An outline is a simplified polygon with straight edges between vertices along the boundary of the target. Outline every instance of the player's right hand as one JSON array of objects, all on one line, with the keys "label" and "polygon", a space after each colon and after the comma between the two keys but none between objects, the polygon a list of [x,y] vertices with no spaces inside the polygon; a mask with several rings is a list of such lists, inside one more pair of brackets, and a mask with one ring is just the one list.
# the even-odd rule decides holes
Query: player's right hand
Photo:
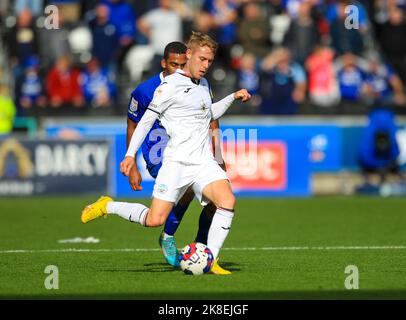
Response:
[{"label": "player's right hand", "polygon": [[242,102],[245,102],[251,99],[251,96],[246,89],[241,89],[234,93],[234,98],[237,100],[242,100]]},{"label": "player's right hand", "polygon": [[140,191],[143,189],[141,185],[142,179],[141,175],[138,170],[136,165],[134,165],[130,171],[129,179],[129,183],[133,191]]},{"label": "player's right hand", "polygon": [[121,161],[120,168],[120,172],[124,175],[128,177],[130,174],[131,169],[135,166],[135,160],[133,157],[127,156],[127,158],[126,156],[122,162]]}]

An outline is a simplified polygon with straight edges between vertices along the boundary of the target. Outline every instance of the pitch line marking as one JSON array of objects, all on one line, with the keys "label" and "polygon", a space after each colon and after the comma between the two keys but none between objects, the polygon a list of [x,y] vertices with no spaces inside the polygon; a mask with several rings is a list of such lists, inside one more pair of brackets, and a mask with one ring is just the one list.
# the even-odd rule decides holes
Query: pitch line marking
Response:
[{"label": "pitch line marking", "polygon": [[[401,245],[397,246],[296,246],[288,247],[290,246],[274,247],[250,247],[238,248],[234,247],[228,248],[224,248],[221,250],[228,251],[312,251],[310,250],[319,251],[344,250],[406,250],[406,246]],[[159,248],[135,248],[113,249],[86,249],[68,248],[66,249],[55,249],[33,250],[0,250],[0,254],[8,254],[31,253],[92,253],[115,252],[158,252],[162,250]]]}]

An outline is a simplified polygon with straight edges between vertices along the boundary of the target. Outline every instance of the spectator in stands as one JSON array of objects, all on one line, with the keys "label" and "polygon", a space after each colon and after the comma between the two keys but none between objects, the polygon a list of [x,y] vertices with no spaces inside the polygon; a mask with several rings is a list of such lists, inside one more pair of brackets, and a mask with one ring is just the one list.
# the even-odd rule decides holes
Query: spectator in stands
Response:
[{"label": "spectator in stands", "polygon": [[320,42],[324,44],[330,43],[330,29],[328,20],[327,20],[325,12],[327,11],[326,9],[328,6],[328,1],[320,0],[308,0],[309,2],[313,4],[311,12],[311,15],[317,27],[318,33],[320,36]]},{"label": "spectator in stands", "polygon": [[286,14],[286,0],[270,0],[268,1],[269,7],[269,11],[271,16],[274,15],[278,15],[283,13],[284,11]]},{"label": "spectator in stands", "polygon": [[406,47],[405,43],[406,35],[406,26],[405,15],[402,9],[398,7],[394,6],[389,9],[389,18],[388,22],[384,24],[381,28],[380,33],[380,41],[381,47],[389,63],[394,67],[396,71],[399,75],[404,83],[406,83]]},{"label": "spectator in stands", "polygon": [[24,63],[25,71],[24,75],[19,79],[17,79],[16,88],[16,98],[17,96],[19,106],[24,109],[29,109],[34,106],[45,107],[47,102],[45,95],[44,84],[42,79],[39,74],[39,60],[37,56],[33,56],[26,59]]},{"label": "spectator in stands", "polygon": [[213,18],[213,28],[215,32],[215,39],[220,44],[217,56],[220,62],[224,64],[224,66],[229,66],[231,60],[230,51],[233,44],[235,43],[237,34],[237,24],[236,24],[238,16],[236,3],[232,0],[206,0],[203,4],[203,10],[211,14]]},{"label": "spectator in stands", "polygon": [[137,31],[136,25],[137,21],[136,14],[131,6],[126,1],[122,0],[103,0],[102,4],[103,3],[109,7],[110,17],[110,21],[116,28],[120,46],[120,50],[119,63],[121,64],[126,54],[131,47],[135,42]]},{"label": "spectator in stands", "polygon": [[71,54],[71,48],[68,39],[69,32],[65,25],[64,20],[62,15],[58,15],[58,19],[59,29],[49,29],[45,28],[41,29],[40,38],[40,49],[41,65],[47,69],[51,68],[59,57],[64,56]]},{"label": "spectator in stands", "polygon": [[308,1],[301,1],[298,6],[298,13],[297,17],[293,18],[284,39],[284,45],[291,51],[293,59],[303,65],[306,59],[311,53],[315,45],[319,42],[320,38],[317,27],[311,16],[312,4]]},{"label": "spectator in stands", "polygon": [[193,29],[194,30],[210,35],[213,39],[215,38],[215,34],[214,34],[212,29],[214,26],[213,18],[208,12],[200,10],[196,16],[194,20]]},{"label": "spectator in stands", "polygon": [[285,35],[288,30],[291,21],[291,17],[287,14],[286,10],[285,5],[283,5],[281,0],[271,0],[269,10],[270,10],[269,21],[271,27],[270,40],[272,45],[277,46],[282,46]]},{"label": "spectator in stands", "polygon": [[285,0],[281,2],[284,6],[287,12],[291,18],[295,19],[299,17],[301,13],[301,9],[300,7],[303,3],[307,3],[310,7],[321,5],[326,0]]},{"label": "spectator in stands", "polygon": [[340,100],[340,92],[339,90],[333,62],[334,56],[334,52],[328,47],[320,45],[316,45],[314,51],[308,58],[305,64],[308,74],[309,82],[308,89],[310,100],[314,105],[322,107],[331,107],[337,105]]},{"label": "spectator in stands", "polygon": [[258,57],[262,58],[269,52],[270,48],[269,33],[270,35],[270,27],[267,18],[260,9],[258,3],[254,2],[249,2],[244,5],[242,9],[243,15],[242,19],[239,21],[238,26],[237,35],[238,33],[238,41],[243,47],[245,52],[251,53]]},{"label": "spectator in stands", "polygon": [[298,105],[304,101],[306,93],[306,76],[302,67],[297,63],[291,61],[291,55],[288,49],[284,48],[279,48],[263,59],[262,63],[261,86],[261,94],[263,98],[261,106],[261,114],[291,115],[298,113]]},{"label": "spectator in stands", "polygon": [[241,66],[238,72],[238,83],[237,88],[246,88],[251,95],[250,105],[256,107],[260,105],[261,99],[259,94],[260,84],[259,79],[259,75],[256,58],[252,53],[245,53],[242,58],[241,62]]},{"label": "spectator in stands", "polygon": [[403,83],[393,68],[389,65],[381,62],[377,56],[371,55],[368,60],[369,64],[369,71],[366,76],[367,90],[367,94],[375,104],[387,104],[406,105],[406,98]]},{"label": "spectator in stands", "polygon": [[[330,32],[332,40],[332,46],[337,54],[342,54],[346,52],[351,52],[357,55],[361,55],[364,49],[364,39],[368,31],[368,21],[367,14],[363,6],[358,1],[346,0],[339,0],[337,3],[331,4],[328,8],[326,15],[330,25]],[[348,5],[355,5],[358,9],[357,20],[359,24],[359,28],[348,28],[346,25],[346,20],[348,17],[347,13],[345,12]]]},{"label": "spectator in stands", "polygon": [[90,20],[89,25],[91,30],[93,43],[92,48],[92,55],[97,58],[100,63],[102,67],[111,66],[117,60],[118,56],[119,39],[117,29],[110,21],[110,14],[109,7],[104,4],[99,4],[95,9],[95,16]]},{"label": "spectator in stands", "polygon": [[64,105],[72,105],[75,107],[84,107],[84,99],[80,84],[80,71],[71,67],[70,57],[66,56],[62,56],[57,61],[54,67],[49,72],[47,76],[47,90],[50,103],[52,108],[58,108]]},{"label": "spectator in stands", "polygon": [[373,18],[375,22],[379,25],[381,25],[387,23],[389,19],[389,11],[394,7],[399,7],[404,10],[406,9],[406,1],[404,0],[374,0],[372,11]]},{"label": "spectator in stands", "polygon": [[55,5],[58,7],[60,15],[62,15],[62,17],[65,23],[71,25],[69,24],[75,25],[79,22],[81,15],[81,1],[79,0],[52,0],[47,2],[49,3],[47,4]]},{"label": "spectator in stands", "polygon": [[86,99],[86,102],[93,107],[108,107],[112,105],[116,95],[116,87],[114,77],[106,68],[101,68],[99,62],[96,58],[92,58],[87,65],[87,69],[82,75],[81,84],[82,82],[82,90]]},{"label": "spectator in stands", "polygon": [[283,0],[285,1],[281,1],[284,6],[287,13],[291,18],[296,19],[299,15],[299,8],[300,4],[304,2],[306,0]]},{"label": "spectator in stands", "polygon": [[358,57],[351,53],[345,53],[342,57],[338,58],[335,62],[335,67],[337,71],[338,83],[339,83],[340,93],[342,100],[349,102],[360,102],[363,97],[365,96],[367,88],[366,85],[366,75],[365,71],[361,68]]},{"label": "spectator in stands", "polygon": [[38,17],[44,14],[44,1],[42,0],[15,0],[14,5],[14,12],[17,16],[18,15],[25,9],[29,9],[34,17]]},{"label": "spectator in stands", "polygon": [[2,23],[4,18],[6,15],[9,9],[10,5],[10,0],[4,0],[0,2],[0,23]]},{"label": "spectator in stands", "polygon": [[[82,7],[83,19],[85,20],[87,19],[86,15],[90,12],[94,11],[99,4],[101,4],[100,1],[101,0],[84,0],[86,1],[81,1],[82,3]],[[138,4],[138,1],[137,2]]]},{"label": "spectator in stands", "polygon": [[152,64],[152,68],[154,73],[161,69],[160,62],[163,57],[165,47],[169,41],[182,41],[183,37],[182,30],[182,20],[180,16],[173,8],[171,0],[159,0],[159,7],[148,12],[139,19],[138,26],[140,32],[146,36],[149,40],[150,45],[153,47],[154,53],[154,58]]},{"label": "spectator in stands", "polygon": [[6,43],[9,47],[9,51],[10,61],[12,66],[17,66],[22,64],[24,60],[33,55],[38,55],[38,44],[37,31],[34,25],[32,13],[29,9],[23,9],[18,16],[16,25],[10,29],[6,35]]},{"label": "spectator in stands", "polygon": [[0,83],[0,135],[7,134],[11,132],[13,127],[14,119],[16,112],[16,108],[14,104],[13,100],[10,95],[8,86],[3,83]]}]

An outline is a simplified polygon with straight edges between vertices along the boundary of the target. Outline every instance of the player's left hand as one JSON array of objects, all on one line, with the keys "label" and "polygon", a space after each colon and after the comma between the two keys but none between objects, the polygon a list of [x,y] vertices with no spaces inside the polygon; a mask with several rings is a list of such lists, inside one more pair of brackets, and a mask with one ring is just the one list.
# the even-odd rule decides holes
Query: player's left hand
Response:
[{"label": "player's left hand", "polygon": [[242,102],[244,102],[248,101],[251,97],[251,96],[246,89],[242,89],[234,93],[234,98],[237,100],[242,100]]},{"label": "player's left hand", "polygon": [[131,169],[128,177],[129,179],[129,183],[131,187],[132,190],[136,191],[140,191],[144,188],[141,185],[142,179],[141,175],[137,167],[137,165],[134,165]]},{"label": "player's left hand", "polygon": [[128,177],[130,174],[132,168],[135,164],[135,159],[132,157],[128,156],[121,162],[120,167],[120,172],[124,175]]}]

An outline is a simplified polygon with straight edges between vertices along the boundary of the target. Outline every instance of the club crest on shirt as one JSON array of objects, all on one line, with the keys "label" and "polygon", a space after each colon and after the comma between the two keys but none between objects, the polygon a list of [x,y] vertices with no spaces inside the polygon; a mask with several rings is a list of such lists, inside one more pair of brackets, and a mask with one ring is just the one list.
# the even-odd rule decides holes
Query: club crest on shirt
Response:
[{"label": "club crest on shirt", "polygon": [[154,99],[159,98],[163,93],[163,86],[167,85],[167,82],[162,82],[159,87],[155,90],[154,95]]},{"label": "club crest on shirt", "polygon": [[130,111],[135,112],[138,110],[138,101],[133,98],[131,100],[130,107]]},{"label": "club crest on shirt", "polygon": [[161,184],[157,187],[157,191],[162,194],[166,193],[168,190],[168,186],[165,185],[165,184]]}]

